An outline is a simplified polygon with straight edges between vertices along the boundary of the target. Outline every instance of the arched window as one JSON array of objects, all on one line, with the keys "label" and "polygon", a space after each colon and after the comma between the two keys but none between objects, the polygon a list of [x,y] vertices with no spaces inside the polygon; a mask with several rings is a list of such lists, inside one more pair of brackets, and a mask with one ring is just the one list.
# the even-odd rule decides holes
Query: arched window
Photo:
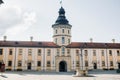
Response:
[{"label": "arched window", "polygon": [[62,33],[64,33],[64,29],[62,29]]},{"label": "arched window", "polygon": [[62,44],[66,43],[65,42],[65,38],[63,36],[62,38]]},{"label": "arched window", "polygon": [[68,35],[70,33],[69,29],[68,31]]},{"label": "arched window", "polygon": [[55,31],[56,33],[57,35],[57,30]]},{"label": "arched window", "polygon": [[70,44],[70,39],[68,39],[68,44]]},{"label": "arched window", "polygon": [[57,39],[56,37],[55,42],[57,45]]}]

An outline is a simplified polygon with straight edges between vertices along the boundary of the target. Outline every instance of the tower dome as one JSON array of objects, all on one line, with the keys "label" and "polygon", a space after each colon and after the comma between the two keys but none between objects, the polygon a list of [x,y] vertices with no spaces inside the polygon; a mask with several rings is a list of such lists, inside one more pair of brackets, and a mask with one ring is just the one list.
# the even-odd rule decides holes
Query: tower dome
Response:
[{"label": "tower dome", "polygon": [[63,7],[62,6],[59,10],[59,15],[55,23],[56,24],[69,24],[69,22],[66,18],[65,13],[65,11]]}]

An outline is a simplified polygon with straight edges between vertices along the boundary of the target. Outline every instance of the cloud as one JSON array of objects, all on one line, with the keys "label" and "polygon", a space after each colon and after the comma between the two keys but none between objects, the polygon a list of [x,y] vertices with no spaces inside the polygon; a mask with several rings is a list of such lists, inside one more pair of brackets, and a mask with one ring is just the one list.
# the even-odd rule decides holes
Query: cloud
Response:
[{"label": "cloud", "polygon": [[0,29],[1,27],[0,32],[0,36],[5,36],[3,35],[12,36],[17,35],[21,33],[22,32],[23,32],[33,25],[36,21],[36,13],[35,12],[31,12],[23,11],[20,7],[16,6],[5,6],[5,5],[1,7],[0,12]]}]

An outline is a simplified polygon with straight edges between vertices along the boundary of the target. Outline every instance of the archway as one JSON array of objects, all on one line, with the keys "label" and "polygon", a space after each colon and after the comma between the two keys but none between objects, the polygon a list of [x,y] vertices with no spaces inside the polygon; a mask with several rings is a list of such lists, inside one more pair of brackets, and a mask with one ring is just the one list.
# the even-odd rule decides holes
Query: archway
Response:
[{"label": "archway", "polygon": [[97,63],[94,63],[93,65],[94,69],[97,69]]},{"label": "archway", "polygon": [[120,69],[120,63],[118,63],[118,69]]},{"label": "archway", "polygon": [[67,72],[67,63],[65,61],[61,61],[59,64],[59,72]]}]

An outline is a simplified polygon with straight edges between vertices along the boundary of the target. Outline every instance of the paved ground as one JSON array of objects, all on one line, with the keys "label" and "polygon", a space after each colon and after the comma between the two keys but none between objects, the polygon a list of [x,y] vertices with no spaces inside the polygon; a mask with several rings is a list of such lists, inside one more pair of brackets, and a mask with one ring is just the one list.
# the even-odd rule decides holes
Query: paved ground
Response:
[{"label": "paved ground", "polygon": [[100,72],[93,71],[89,72],[89,74],[95,76],[93,77],[73,77],[73,73],[71,72],[67,73],[59,72],[61,73],[53,72],[41,72],[29,71],[26,71],[22,72],[6,72],[2,75],[4,76],[0,76],[0,80],[120,80],[120,74],[116,74],[116,72],[112,71],[102,72],[98,71]]}]

